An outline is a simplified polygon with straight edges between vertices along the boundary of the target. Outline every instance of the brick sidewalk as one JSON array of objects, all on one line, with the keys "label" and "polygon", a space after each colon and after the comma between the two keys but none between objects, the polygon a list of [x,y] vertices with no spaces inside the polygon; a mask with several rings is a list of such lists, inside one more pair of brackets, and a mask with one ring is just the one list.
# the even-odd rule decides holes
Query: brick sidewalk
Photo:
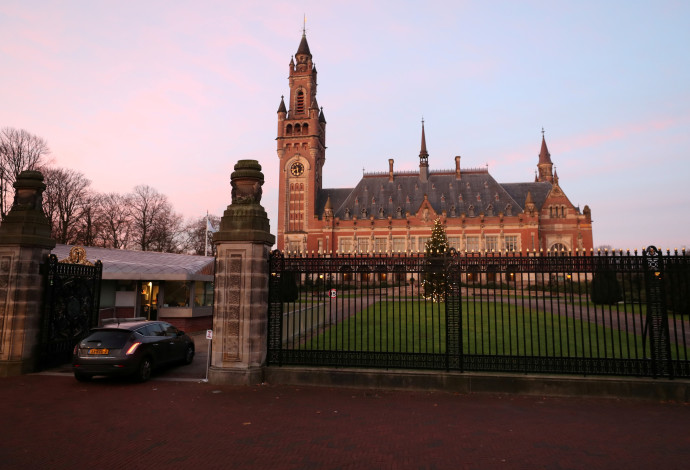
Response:
[{"label": "brick sidewalk", "polygon": [[128,468],[376,469],[543,468],[645,468],[686,469],[690,460],[689,405],[625,400],[535,397],[339,389],[279,386],[229,387],[186,381],[175,381],[159,376],[144,384],[102,379],[83,385],[67,374],[36,375],[0,379],[0,415],[3,419],[0,447],[0,468],[21,469]]}]

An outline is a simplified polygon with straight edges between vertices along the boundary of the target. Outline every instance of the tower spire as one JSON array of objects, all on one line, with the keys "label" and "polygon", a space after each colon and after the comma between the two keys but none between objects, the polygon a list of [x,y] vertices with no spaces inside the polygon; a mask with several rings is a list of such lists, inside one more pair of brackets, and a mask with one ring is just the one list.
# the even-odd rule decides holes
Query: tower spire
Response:
[{"label": "tower spire", "polygon": [[552,182],[553,178],[553,164],[551,160],[550,155],[545,140],[545,132],[542,126],[542,140],[541,147],[539,155],[538,166],[537,164],[539,174],[538,181],[543,182]]},{"label": "tower spire", "polygon": [[423,159],[427,160],[429,155],[426,146],[425,131],[424,124],[424,120],[422,117],[422,131],[421,142],[420,159],[425,158]]},{"label": "tower spire", "polygon": [[426,146],[425,131],[424,124],[424,120],[422,117],[422,128],[421,147],[419,156],[420,162],[420,180],[427,183],[429,174],[428,159],[429,155]]}]

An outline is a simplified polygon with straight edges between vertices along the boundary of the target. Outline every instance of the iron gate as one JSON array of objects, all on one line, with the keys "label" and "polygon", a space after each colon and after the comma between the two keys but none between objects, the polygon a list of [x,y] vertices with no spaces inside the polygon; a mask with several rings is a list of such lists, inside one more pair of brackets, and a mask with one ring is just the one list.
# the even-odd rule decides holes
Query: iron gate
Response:
[{"label": "iron gate", "polygon": [[[317,365],[339,367],[370,367],[537,373],[690,377],[690,258],[685,253],[665,254],[652,247],[640,253],[550,253],[525,255],[510,253],[451,253],[431,259],[421,254],[308,255],[298,254],[287,256],[275,250],[270,257],[268,365]],[[443,284],[444,297],[434,299],[423,285],[430,280]],[[593,301],[594,292],[604,293],[604,300]]]},{"label": "iron gate", "polygon": [[91,328],[97,326],[100,296],[100,286],[102,275],[102,264],[99,260],[92,264],[86,260],[85,251],[80,247],[73,247],[68,258],[59,262],[54,254],[50,255],[45,265],[44,280],[44,301],[39,346],[39,368],[44,369],[70,361],[74,345],[88,333]]}]

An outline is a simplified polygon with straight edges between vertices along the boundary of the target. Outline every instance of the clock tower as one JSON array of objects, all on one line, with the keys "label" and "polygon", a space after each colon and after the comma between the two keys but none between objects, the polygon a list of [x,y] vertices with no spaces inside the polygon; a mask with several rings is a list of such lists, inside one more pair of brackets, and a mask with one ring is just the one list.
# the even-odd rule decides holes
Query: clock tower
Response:
[{"label": "clock tower", "polygon": [[278,109],[277,152],[280,161],[278,225],[277,248],[281,250],[298,251],[315,250],[318,248],[307,245],[309,230],[317,230],[315,208],[316,196],[322,185],[322,169],[325,159],[325,131],[326,123],[322,109],[319,109],[316,98],[317,86],[317,71],[313,63],[304,30],[297,52],[289,65],[289,84],[290,92],[287,106],[283,96]]}]

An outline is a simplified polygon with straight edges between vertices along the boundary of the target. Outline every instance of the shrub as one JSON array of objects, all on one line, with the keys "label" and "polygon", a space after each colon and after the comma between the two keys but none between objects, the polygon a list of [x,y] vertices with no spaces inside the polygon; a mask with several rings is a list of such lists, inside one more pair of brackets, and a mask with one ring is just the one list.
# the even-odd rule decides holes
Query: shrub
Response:
[{"label": "shrub", "polygon": [[295,273],[290,271],[286,271],[282,273],[280,281],[280,293],[282,302],[292,302],[296,301],[299,297],[299,290],[297,284]]},{"label": "shrub", "polygon": [[600,304],[609,305],[614,304],[622,300],[621,290],[615,272],[610,270],[603,270],[595,272],[591,285],[590,299],[595,304]]}]

